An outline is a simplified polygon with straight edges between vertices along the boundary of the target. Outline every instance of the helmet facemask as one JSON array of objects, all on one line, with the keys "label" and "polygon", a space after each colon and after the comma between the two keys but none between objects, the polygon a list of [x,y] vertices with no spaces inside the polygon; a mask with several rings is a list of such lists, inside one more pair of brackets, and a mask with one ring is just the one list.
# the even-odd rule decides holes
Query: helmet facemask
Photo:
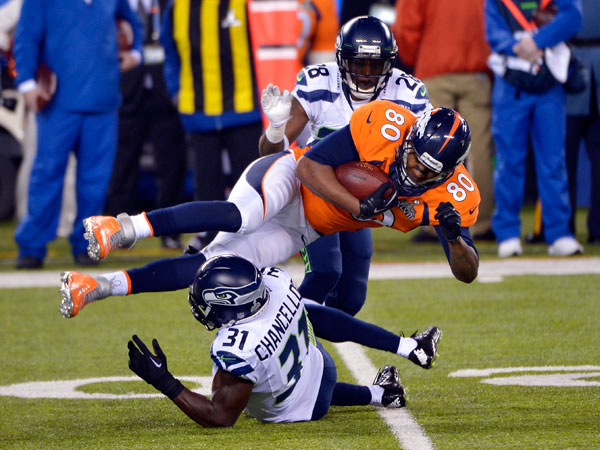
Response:
[{"label": "helmet facemask", "polygon": [[377,57],[344,57],[343,55],[338,57],[338,61],[343,81],[349,89],[353,97],[359,100],[367,100],[377,95],[385,86],[390,75],[393,64],[393,58],[389,58],[385,59]]},{"label": "helmet facemask", "polygon": [[349,91],[353,98],[360,100],[369,100],[377,96],[381,90],[385,88],[388,79],[391,75],[397,52],[397,46],[393,34],[387,25],[377,18],[370,16],[358,16],[345,23],[341,28],[336,40],[336,60],[343,84]]},{"label": "helmet facemask", "polygon": [[[442,184],[450,178],[456,169],[454,168],[444,171],[439,171],[432,167],[431,160],[436,161],[427,153],[420,155],[414,148],[411,140],[406,139],[403,145],[399,145],[396,150],[395,157],[395,165],[397,180],[398,196],[419,196],[429,189]],[[435,177],[420,182],[413,179],[410,175],[407,168],[408,156],[412,153],[415,155],[416,159],[428,169],[436,173]]]}]

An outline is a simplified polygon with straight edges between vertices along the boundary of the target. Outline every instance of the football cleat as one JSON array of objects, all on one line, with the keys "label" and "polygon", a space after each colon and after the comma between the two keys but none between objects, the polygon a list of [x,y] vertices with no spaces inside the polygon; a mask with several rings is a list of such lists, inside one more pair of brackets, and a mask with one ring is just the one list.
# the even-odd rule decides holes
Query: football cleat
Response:
[{"label": "football cleat", "polygon": [[89,303],[110,296],[111,284],[105,277],[99,276],[95,278],[89,275],[77,272],[61,272],[60,292],[62,299],[59,309],[64,318],[68,318],[76,316],[83,307]]},{"label": "football cleat", "polygon": [[135,230],[131,219],[127,213],[121,213],[117,217],[107,216],[93,216],[83,220],[85,230],[84,237],[89,243],[87,249],[88,255],[94,260],[101,260],[107,257],[110,252],[116,248],[127,247],[131,248],[136,242]]},{"label": "football cleat", "polygon": [[382,405],[387,408],[399,408],[404,407],[406,403],[405,396],[405,391],[403,387],[400,383],[400,381],[396,367],[391,365],[387,365],[378,371],[373,384],[381,386],[384,390],[382,398]]},{"label": "football cleat", "polygon": [[438,327],[432,326],[420,334],[414,333],[411,337],[417,341],[417,347],[409,354],[408,358],[414,363],[425,369],[431,368],[437,356],[437,346],[442,335],[442,331]]}]

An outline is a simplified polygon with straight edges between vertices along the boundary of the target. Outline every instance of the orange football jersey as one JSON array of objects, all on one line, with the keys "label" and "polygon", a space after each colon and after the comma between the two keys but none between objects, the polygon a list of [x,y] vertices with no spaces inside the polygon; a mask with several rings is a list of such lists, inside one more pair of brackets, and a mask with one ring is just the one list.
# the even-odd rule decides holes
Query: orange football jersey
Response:
[{"label": "orange football jersey", "polygon": [[[387,226],[407,232],[421,225],[437,225],[438,221],[434,219],[438,205],[442,202],[451,202],[461,215],[462,226],[467,227],[472,226],[476,221],[480,199],[478,188],[464,166],[460,165],[452,176],[444,183],[427,191],[419,197],[399,197],[400,201],[399,205],[366,221],[357,220],[348,212],[319,197],[302,184],[301,189],[305,214],[312,227],[322,234],[330,234],[341,231],[355,231],[362,228]],[[416,120],[417,116],[407,109],[392,102],[379,100],[369,103],[361,107],[354,112],[350,121],[350,132],[361,161],[365,161],[376,165],[389,174],[397,146],[402,144],[410,128]],[[295,156],[298,160],[309,148],[294,149]]]}]

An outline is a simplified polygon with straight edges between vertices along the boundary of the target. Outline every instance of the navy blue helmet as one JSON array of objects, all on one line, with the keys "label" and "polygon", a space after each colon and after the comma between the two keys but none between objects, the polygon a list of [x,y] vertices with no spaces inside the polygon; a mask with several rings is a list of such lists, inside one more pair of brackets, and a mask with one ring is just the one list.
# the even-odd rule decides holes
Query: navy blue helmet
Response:
[{"label": "navy blue helmet", "polygon": [[336,61],[341,73],[343,83],[347,86],[354,97],[360,100],[366,100],[374,97],[384,88],[391,73],[397,53],[397,47],[395,39],[391,31],[387,25],[375,17],[369,16],[361,16],[351,19],[342,26],[336,40]]},{"label": "navy blue helmet", "polygon": [[223,255],[211,258],[201,265],[195,276],[193,283],[190,287],[188,299],[192,312],[196,319],[206,327],[209,331],[224,326],[228,326],[253,315],[262,310],[269,298],[260,270],[249,261],[241,257],[232,255]]},{"label": "navy blue helmet", "polygon": [[[443,183],[451,177],[457,167],[465,161],[471,145],[471,132],[468,124],[459,113],[449,108],[436,108],[431,111],[420,116],[410,129],[404,143],[396,149],[395,158],[395,166],[398,188],[400,196],[417,196],[423,194],[426,190],[439,185]],[[434,178],[421,182],[414,181],[407,172],[407,158],[412,151],[420,163],[437,174]]]}]

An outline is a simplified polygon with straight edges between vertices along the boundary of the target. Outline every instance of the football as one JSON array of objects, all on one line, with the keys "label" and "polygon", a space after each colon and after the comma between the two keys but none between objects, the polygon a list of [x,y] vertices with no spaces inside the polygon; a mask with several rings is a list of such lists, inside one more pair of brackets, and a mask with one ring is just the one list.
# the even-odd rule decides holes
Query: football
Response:
[{"label": "football", "polygon": [[[392,181],[388,174],[378,167],[370,163],[359,161],[352,161],[341,165],[336,168],[335,173],[338,180],[351,194],[361,200],[368,196],[383,184]],[[392,194],[393,191],[390,187],[385,194],[386,197]]]}]

